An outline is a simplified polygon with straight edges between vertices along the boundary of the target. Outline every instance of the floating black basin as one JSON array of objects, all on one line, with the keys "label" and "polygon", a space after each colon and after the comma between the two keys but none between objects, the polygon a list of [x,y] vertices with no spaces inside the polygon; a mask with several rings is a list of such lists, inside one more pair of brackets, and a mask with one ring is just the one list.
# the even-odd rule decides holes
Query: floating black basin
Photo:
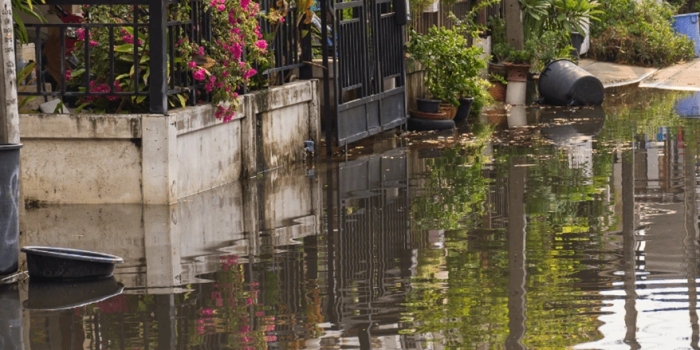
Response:
[{"label": "floating black basin", "polygon": [[114,272],[115,264],[119,263],[123,263],[123,259],[119,257],[107,254],[82,250],[63,248],[50,247],[28,246],[21,249],[27,256],[28,273],[31,279],[66,280],[97,279],[111,277]]},{"label": "floating black basin", "polygon": [[122,293],[123,289],[123,285],[119,283],[112,277],[106,279],[87,281],[89,280],[58,281],[38,280],[30,279],[28,290],[28,298],[24,304],[24,308],[30,310],[54,311],[63,310],[80,307],[90,304],[108,299]]}]

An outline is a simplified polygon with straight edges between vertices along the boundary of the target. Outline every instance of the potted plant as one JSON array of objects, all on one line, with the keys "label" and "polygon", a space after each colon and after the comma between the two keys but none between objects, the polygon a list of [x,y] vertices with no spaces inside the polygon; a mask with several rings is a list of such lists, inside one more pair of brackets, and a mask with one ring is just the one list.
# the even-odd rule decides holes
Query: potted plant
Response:
[{"label": "potted plant", "polygon": [[[485,7],[497,2],[499,0],[489,0],[481,2],[472,8],[463,18],[457,19],[451,12],[448,17],[455,23],[451,29],[435,26],[429,28],[428,33],[424,35],[418,34],[415,30],[411,31],[411,39],[407,46],[407,52],[410,57],[422,64],[425,76],[424,81],[430,97],[434,100],[439,100],[454,107],[461,105],[466,106],[469,102],[468,98],[482,96],[486,85],[485,80],[478,78],[479,74],[487,67],[483,49],[478,46],[468,45],[468,37],[476,37],[486,30],[485,26],[476,23],[475,19],[480,10]],[[425,101],[419,101],[419,110],[424,107]],[[459,98],[464,98],[461,104]]]},{"label": "potted plant", "polygon": [[[474,85],[472,81],[477,77],[481,69],[487,66],[482,56],[483,50],[479,47],[467,45],[467,39],[456,30],[433,26],[428,31],[427,35],[421,35],[414,31],[411,32],[411,39],[408,44],[407,51],[412,58],[421,63],[425,74],[424,81],[430,100],[418,100],[419,110],[423,112],[436,113],[439,107],[435,105],[438,101],[455,107],[459,105],[459,95],[469,91],[470,84]],[[425,104],[433,102],[433,110],[426,110]]]},{"label": "potted plant", "polygon": [[518,81],[522,82],[527,81],[527,75],[531,67],[531,62],[533,58],[533,55],[529,48],[517,50],[511,50],[506,58],[504,63],[507,73],[507,81]]},{"label": "potted plant", "polygon": [[503,76],[506,74],[505,68],[503,62],[508,55],[511,49],[507,42],[505,26],[505,19],[495,16],[491,16],[488,21],[488,27],[491,34],[491,58],[488,63],[488,74],[497,74]]}]

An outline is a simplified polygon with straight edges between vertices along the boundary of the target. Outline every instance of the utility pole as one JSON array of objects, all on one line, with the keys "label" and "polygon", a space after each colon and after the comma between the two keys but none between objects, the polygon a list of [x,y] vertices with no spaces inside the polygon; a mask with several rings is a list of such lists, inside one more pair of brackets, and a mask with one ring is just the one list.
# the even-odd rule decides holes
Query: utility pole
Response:
[{"label": "utility pole", "polygon": [[2,31],[2,41],[0,41],[0,49],[2,53],[0,60],[4,84],[0,84],[0,144],[18,144],[20,139],[19,126],[19,117],[17,97],[16,77],[15,52],[12,5],[10,0],[2,0],[2,10],[0,13],[0,27]]},{"label": "utility pole", "polygon": [[524,36],[521,6],[519,0],[504,0],[504,13],[506,24],[506,37],[509,45],[516,50],[520,50],[524,48]]}]

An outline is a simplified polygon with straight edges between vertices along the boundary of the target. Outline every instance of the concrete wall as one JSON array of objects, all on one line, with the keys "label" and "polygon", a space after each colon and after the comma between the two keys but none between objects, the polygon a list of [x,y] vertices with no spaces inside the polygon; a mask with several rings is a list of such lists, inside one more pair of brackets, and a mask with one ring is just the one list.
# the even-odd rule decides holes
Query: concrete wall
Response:
[{"label": "concrete wall", "polygon": [[47,204],[96,204],[119,203],[173,204],[179,199],[243,178],[253,176],[259,172],[300,161],[305,155],[303,149],[305,140],[319,141],[320,127],[317,81],[302,81],[243,96],[236,119],[225,124],[214,117],[214,108],[209,104],[170,111],[169,115],[149,115],[25,114],[20,117],[21,139],[24,146],[21,152],[22,194],[26,205]]}]

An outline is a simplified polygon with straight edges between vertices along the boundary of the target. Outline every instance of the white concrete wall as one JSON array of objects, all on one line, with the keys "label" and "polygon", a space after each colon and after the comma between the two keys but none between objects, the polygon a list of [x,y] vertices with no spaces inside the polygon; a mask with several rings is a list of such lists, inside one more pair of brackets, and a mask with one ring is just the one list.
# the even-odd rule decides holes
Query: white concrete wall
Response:
[{"label": "white concrete wall", "polygon": [[229,183],[243,177],[251,177],[262,171],[301,161],[305,155],[303,151],[304,140],[320,141],[320,126],[317,81],[300,81],[241,97],[238,118],[228,123],[223,123],[215,118],[213,106],[207,105],[170,111],[169,116],[153,115],[23,114],[20,118],[21,140],[25,147],[21,150],[22,195],[26,203],[63,204],[100,204],[115,203],[174,204],[179,199]]},{"label": "white concrete wall", "polygon": [[177,161],[178,197],[182,198],[193,194],[229,183],[239,178],[242,170],[242,143],[241,126],[243,115],[239,114],[239,118],[224,124],[213,116],[213,108],[209,105],[188,109],[177,114]]}]

